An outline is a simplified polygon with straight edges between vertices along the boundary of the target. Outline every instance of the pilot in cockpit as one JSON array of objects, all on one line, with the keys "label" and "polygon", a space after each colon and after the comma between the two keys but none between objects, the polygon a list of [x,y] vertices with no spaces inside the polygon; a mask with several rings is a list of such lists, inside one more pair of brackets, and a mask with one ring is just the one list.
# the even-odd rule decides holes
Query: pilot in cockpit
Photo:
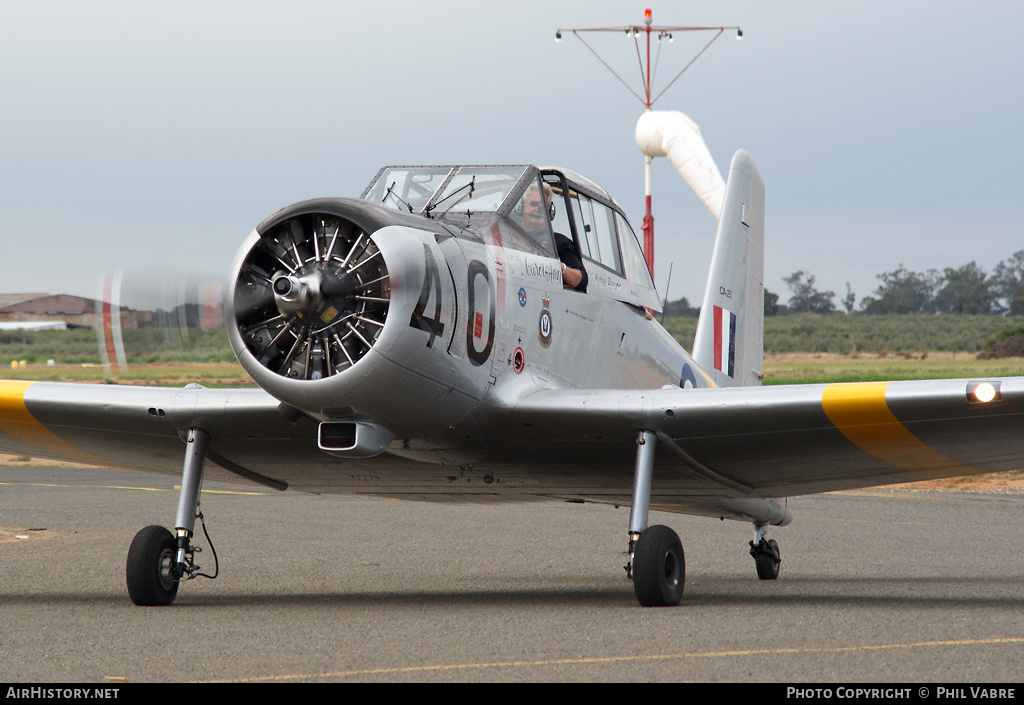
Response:
[{"label": "pilot in cockpit", "polygon": [[[540,196],[540,190],[535,183],[528,187],[523,197],[522,217],[520,222],[523,229],[543,246],[547,244],[551,231],[548,223],[554,216],[554,209],[551,186],[543,182],[544,200]],[[554,237],[558,256],[561,261],[563,285],[567,288],[586,293],[588,275],[573,241],[565,235],[555,232]]]}]

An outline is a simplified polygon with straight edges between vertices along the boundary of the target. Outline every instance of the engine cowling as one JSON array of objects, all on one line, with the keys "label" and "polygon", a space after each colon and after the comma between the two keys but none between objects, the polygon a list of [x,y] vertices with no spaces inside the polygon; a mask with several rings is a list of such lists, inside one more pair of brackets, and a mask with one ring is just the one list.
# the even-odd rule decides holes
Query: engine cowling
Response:
[{"label": "engine cowling", "polygon": [[[357,199],[323,199],[291,205],[260,224],[245,241],[235,261],[233,281],[225,300],[230,343],[241,365],[258,385],[292,409],[324,422],[372,425],[355,432],[356,439],[373,437],[373,442],[356,443],[361,449],[382,447],[386,433],[369,433],[378,427],[400,441],[403,452],[422,447],[449,447],[456,442],[447,438],[454,424],[472,412],[475,396],[454,392],[461,378],[456,359],[437,337],[443,327],[447,341],[454,331],[455,297],[451,276],[439,276],[441,267],[448,271],[434,232],[420,222]],[[419,323],[415,313],[423,304],[424,291],[428,295],[430,325]],[[330,452],[349,447],[333,438],[321,447]],[[456,444],[469,442],[463,433]]]},{"label": "engine cowling", "polygon": [[236,267],[231,299],[233,342],[237,354],[245,350],[267,373],[294,380],[317,380],[338,374],[356,365],[370,351],[385,325],[390,303],[390,282],[386,263],[368,231],[367,223],[358,223],[340,207],[314,202],[305,207],[287,209],[261,224],[244,247]]}]

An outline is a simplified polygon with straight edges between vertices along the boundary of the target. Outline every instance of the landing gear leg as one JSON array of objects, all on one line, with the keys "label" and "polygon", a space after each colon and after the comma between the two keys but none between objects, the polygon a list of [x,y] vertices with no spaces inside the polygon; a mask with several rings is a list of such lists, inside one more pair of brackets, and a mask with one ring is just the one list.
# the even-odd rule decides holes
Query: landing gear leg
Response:
[{"label": "landing gear leg", "polygon": [[657,436],[649,431],[641,431],[638,436],[638,445],[629,528],[629,562],[625,568],[628,576],[633,580],[635,595],[642,606],[675,606],[681,601],[685,576],[685,563],[682,545],[677,534],[667,526],[647,526]]},{"label": "landing gear leg", "polygon": [[758,577],[762,580],[774,580],[778,578],[781,559],[779,548],[776,540],[765,540],[767,524],[755,524],[755,535],[754,540],[750,541],[750,554],[754,559]]},{"label": "landing gear leg", "polygon": [[133,603],[143,606],[170,605],[175,598],[180,580],[191,576],[195,569],[192,557],[197,549],[191,546],[206,454],[211,437],[200,429],[190,429],[187,439],[180,494],[175,523],[175,534],[160,526],[147,526],[136,535],[129,550],[126,565],[126,581],[129,595]]}]

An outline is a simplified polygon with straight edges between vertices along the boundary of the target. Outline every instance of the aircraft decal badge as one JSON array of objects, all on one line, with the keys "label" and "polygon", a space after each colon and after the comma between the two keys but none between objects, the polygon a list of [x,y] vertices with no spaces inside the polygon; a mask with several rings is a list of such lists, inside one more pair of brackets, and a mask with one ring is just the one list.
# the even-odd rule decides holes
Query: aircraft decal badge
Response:
[{"label": "aircraft decal badge", "polygon": [[539,340],[542,346],[546,348],[550,346],[553,326],[551,315],[549,310],[550,302],[548,298],[542,297],[542,309],[539,320]]},{"label": "aircraft decal badge", "polygon": [[735,377],[736,320],[735,314],[719,306],[714,306],[714,369],[724,372],[730,377]]},{"label": "aircraft decal badge", "polygon": [[521,307],[525,307],[527,302],[527,296],[525,288],[521,287],[518,292],[518,297],[519,303]]},{"label": "aircraft decal badge", "polygon": [[517,347],[513,355],[512,361],[514,372],[519,375],[523,372],[525,365],[525,355],[523,350],[521,347]]}]

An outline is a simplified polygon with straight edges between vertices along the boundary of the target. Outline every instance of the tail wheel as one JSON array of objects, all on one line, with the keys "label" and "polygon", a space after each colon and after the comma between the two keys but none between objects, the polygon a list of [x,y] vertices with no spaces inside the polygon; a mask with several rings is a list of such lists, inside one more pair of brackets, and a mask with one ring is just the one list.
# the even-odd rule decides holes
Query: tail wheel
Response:
[{"label": "tail wheel", "polygon": [[760,580],[774,580],[778,578],[781,560],[781,556],[777,542],[773,539],[766,542],[762,541],[756,552],[751,548],[754,555],[756,571]]},{"label": "tail wheel", "polygon": [[682,544],[676,532],[665,526],[655,525],[642,532],[635,545],[632,566],[632,576],[636,597],[642,606],[673,606],[679,604],[683,593],[685,578],[685,560]]},{"label": "tail wheel", "polygon": [[126,582],[130,598],[134,604],[142,606],[159,606],[171,604],[175,598],[179,582],[172,574],[177,543],[170,531],[163,527],[154,525],[146,527],[137,533],[130,546],[126,564]]}]

